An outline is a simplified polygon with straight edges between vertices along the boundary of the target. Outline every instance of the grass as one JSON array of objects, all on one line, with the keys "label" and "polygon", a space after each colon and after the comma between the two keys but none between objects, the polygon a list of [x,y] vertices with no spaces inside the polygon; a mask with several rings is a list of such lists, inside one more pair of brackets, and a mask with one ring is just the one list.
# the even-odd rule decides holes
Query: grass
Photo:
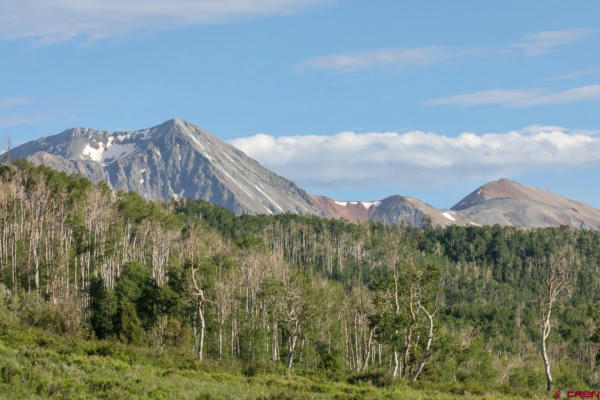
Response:
[{"label": "grass", "polygon": [[199,363],[188,355],[174,351],[156,352],[149,348],[128,346],[118,342],[89,340],[67,336],[55,335],[36,328],[29,328],[0,322],[0,398],[5,399],[190,399],[198,400],[221,399],[443,399],[463,398],[484,399],[505,399],[514,398],[495,394],[480,396],[466,394],[461,395],[425,389],[416,389],[400,383],[386,387],[377,387],[367,383],[353,384],[316,377],[272,373],[249,376],[223,369],[219,364]]}]

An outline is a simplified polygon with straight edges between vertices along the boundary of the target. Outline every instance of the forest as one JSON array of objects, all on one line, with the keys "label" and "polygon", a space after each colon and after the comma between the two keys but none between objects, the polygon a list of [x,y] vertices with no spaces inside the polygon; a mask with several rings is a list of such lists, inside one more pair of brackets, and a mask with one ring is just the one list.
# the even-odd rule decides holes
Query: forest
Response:
[{"label": "forest", "polygon": [[[235,377],[273,377],[322,380],[349,387],[382,390],[388,398],[401,398],[404,391],[436,390],[439,396],[501,396],[543,399],[556,390],[600,390],[599,350],[600,340],[600,232],[563,228],[525,229],[514,227],[433,227],[387,226],[377,223],[359,223],[288,214],[269,216],[237,215],[206,202],[181,199],[169,203],[149,202],[134,193],[115,192],[105,183],[94,184],[83,178],[17,160],[0,168],[0,354],[27,335],[63,338],[97,348],[127,349],[156,358],[157,364],[172,362],[167,368],[189,368],[195,371],[225,371]],[[43,384],[35,384],[23,368],[31,357],[15,351],[19,358],[0,357],[0,388],[18,398],[71,398]],[[363,398],[349,389],[335,398]],[[119,398],[109,391],[95,392],[99,398]],[[319,398],[308,391],[289,398]]]}]

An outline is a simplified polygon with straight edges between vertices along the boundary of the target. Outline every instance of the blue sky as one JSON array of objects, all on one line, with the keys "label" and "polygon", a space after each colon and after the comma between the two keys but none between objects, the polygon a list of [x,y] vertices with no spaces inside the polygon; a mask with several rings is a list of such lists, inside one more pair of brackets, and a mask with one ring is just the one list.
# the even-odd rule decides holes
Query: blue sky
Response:
[{"label": "blue sky", "polygon": [[600,207],[600,188],[597,171],[600,164],[600,22],[600,3],[587,1],[506,1],[198,0],[105,0],[0,0],[0,136],[10,136],[15,144],[80,126],[111,130],[145,128],[174,117],[186,119],[235,144],[267,166],[310,191],[342,199],[374,200],[396,193],[416,196],[438,207],[449,207],[484,181],[506,176],[525,184],[546,188]]}]

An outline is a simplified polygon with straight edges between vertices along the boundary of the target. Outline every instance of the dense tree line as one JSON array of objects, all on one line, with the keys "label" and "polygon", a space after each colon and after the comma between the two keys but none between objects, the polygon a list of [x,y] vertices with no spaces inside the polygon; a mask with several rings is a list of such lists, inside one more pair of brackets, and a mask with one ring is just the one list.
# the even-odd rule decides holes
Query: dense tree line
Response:
[{"label": "dense tree line", "polygon": [[20,313],[24,322],[68,333],[194,352],[199,360],[241,365],[248,371],[278,367],[298,371],[325,371],[339,375],[353,373],[349,379],[376,381],[387,377],[431,385],[443,385],[478,393],[492,386],[507,391],[542,390],[553,383],[565,388],[597,387],[600,381],[598,370],[600,262],[600,233],[589,231],[573,231],[563,228],[525,230],[511,227],[432,227],[386,226],[376,223],[361,224],[296,215],[238,216],[208,203],[181,199],[168,204],[145,201],[135,193],[114,192],[104,183],[94,185],[87,180],[18,161],[0,168],[0,277],[8,306]]}]

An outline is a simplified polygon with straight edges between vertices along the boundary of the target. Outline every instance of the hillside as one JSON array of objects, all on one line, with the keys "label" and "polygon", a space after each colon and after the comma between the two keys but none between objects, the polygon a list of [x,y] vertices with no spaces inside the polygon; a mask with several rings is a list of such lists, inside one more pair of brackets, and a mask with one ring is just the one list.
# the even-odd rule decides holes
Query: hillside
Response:
[{"label": "hillside", "polygon": [[[311,376],[290,376],[276,368],[269,371],[235,368],[219,364],[203,365],[183,352],[157,351],[151,348],[127,345],[117,342],[97,341],[52,334],[39,329],[18,327],[4,321],[0,326],[0,368],[2,375],[0,382],[1,397],[6,400],[41,399],[236,399],[248,400],[253,399],[378,399],[403,400],[423,398],[442,400],[460,398],[478,399],[482,396],[462,396],[431,389],[427,390],[414,388],[404,385],[393,385],[378,386],[366,383],[351,384],[345,379],[329,379]],[[517,399],[512,396],[493,395],[484,397],[488,399]]]},{"label": "hillside", "polygon": [[[254,391],[250,382],[284,374],[290,378],[271,378],[275,399],[289,381],[308,398],[321,390],[350,393],[365,390],[378,394],[378,385],[400,395],[409,390],[439,390],[439,397],[458,395],[544,397],[545,380],[540,348],[540,317],[548,280],[558,264],[567,267],[561,286],[565,288],[553,309],[547,346],[556,389],[597,388],[600,321],[600,297],[595,289],[600,285],[600,232],[585,230],[459,226],[414,228],[372,222],[359,223],[292,214],[241,216],[207,202],[180,199],[171,203],[147,202],[135,193],[113,192],[104,182],[95,185],[83,178],[20,161],[0,167],[0,282],[2,346],[9,364],[0,367],[7,393],[32,390],[75,398],[71,384],[83,391],[94,372],[112,377],[92,385],[96,391],[119,394],[131,389],[150,397],[143,387],[152,387],[162,394],[195,386],[195,377],[215,376],[220,370],[232,375],[231,391]],[[163,373],[161,363],[137,358],[136,353],[178,356]],[[17,340],[27,329],[40,334],[23,346]],[[117,375],[107,354],[123,360],[115,351],[127,358],[129,366],[116,363]],[[181,376],[182,387],[173,388],[168,375]],[[128,370],[141,375],[140,382],[128,382]],[[79,344],[103,349],[80,353]],[[73,346],[54,345],[54,337],[59,344],[64,338]],[[302,385],[314,380],[315,390]],[[242,374],[259,376],[248,381]]]}]

